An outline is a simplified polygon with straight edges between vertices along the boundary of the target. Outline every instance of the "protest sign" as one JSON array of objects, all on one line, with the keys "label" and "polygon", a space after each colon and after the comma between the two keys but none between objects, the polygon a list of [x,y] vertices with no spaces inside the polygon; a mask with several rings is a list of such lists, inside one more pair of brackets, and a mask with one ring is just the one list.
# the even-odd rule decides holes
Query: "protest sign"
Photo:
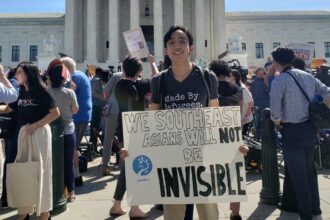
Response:
[{"label": "protest sign", "polygon": [[235,106],[227,107],[186,109],[179,109],[123,113],[123,123],[124,145],[128,149],[129,157],[125,159],[128,205],[153,204],[181,204],[231,202],[246,201],[246,183],[244,161],[243,155],[237,150],[243,144],[241,130],[240,108]]},{"label": "protest sign", "polygon": [[314,52],[315,48],[315,45],[310,43],[291,43],[286,46],[292,48],[294,51],[296,56],[302,58],[305,62],[307,66],[309,66],[311,65]]},{"label": "protest sign", "polygon": [[309,67],[313,69],[320,68],[321,66],[321,65],[326,63],[327,61],[325,59],[321,58],[313,58],[312,60],[311,67]]},{"label": "protest sign", "polygon": [[140,27],[124,32],[123,34],[127,47],[132,57],[144,58],[148,57],[149,53],[149,51],[141,28]]}]

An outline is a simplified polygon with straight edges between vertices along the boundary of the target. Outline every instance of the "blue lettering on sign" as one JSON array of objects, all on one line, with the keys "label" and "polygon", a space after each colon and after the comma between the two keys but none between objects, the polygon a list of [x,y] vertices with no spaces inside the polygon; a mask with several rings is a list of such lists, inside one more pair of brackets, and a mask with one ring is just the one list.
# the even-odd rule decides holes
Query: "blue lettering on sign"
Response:
[{"label": "blue lettering on sign", "polygon": [[133,169],[135,173],[141,176],[145,176],[149,174],[152,170],[152,163],[150,159],[146,156],[144,155],[140,155],[135,158],[133,162]]}]

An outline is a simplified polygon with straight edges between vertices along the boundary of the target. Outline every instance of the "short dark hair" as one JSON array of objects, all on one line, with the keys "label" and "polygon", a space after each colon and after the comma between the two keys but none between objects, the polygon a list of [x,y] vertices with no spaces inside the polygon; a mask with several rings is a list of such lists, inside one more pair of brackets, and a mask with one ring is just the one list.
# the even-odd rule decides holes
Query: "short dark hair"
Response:
[{"label": "short dark hair", "polygon": [[48,70],[48,76],[51,83],[51,87],[54,88],[59,88],[63,85],[64,85],[65,78],[63,78],[62,73],[63,65],[59,64],[52,67]]},{"label": "short dark hair", "polygon": [[302,58],[295,56],[295,58],[293,60],[292,64],[294,68],[302,70],[305,70],[305,62]]},{"label": "short dark hair", "polygon": [[136,74],[142,71],[142,65],[140,59],[136,57],[131,57],[129,56],[125,58],[123,62],[123,68],[124,72],[127,77],[131,77],[131,78],[136,76]]},{"label": "short dark hair", "polygon": [[292,64],[292,62],[295,56],[294,52],[292,48],[284,47],[276,47],[271,53],[272,56],[274,61],[278,63],[283,66],[285,65]]},{"label": "short dark hair", "polygon": [[95,76],[100,77],[102,74],[104,70],[102,68],[98,67],[95,69]]},{"label": "short dark hair", "polygon": [[111,78],[112,74],[110,74],[110,72],[106,70],[103,70],[102,75],[101,73],[100,79],[102,82],[106,83],[110,80],[108,79]]},{"label": "short dark hair", "polygon": [[209,69],[215,73],[218,78],[221,75],[226,76],[226,77],[230,75],[231,70],[227,62],[226,62],[222,60],[213,60],[209,65]]},{"label": "short dark hair", "polygon": [[179,30],[185,33],[187,36],[189,42],[189,46],[192,46],[193,44],[193,37],[189,30],[185,27],[177,25],[173,26],[171,26],[169,30],[167,32],[164,37],[164,47],[167,48],[167,44],[171,37],[174,32]]},{"label": "short dark hair", "polygon": [[10,68],[9,72],[7,74],[7,78],[10,79],[15,78],[15,76],[17,68]]}]

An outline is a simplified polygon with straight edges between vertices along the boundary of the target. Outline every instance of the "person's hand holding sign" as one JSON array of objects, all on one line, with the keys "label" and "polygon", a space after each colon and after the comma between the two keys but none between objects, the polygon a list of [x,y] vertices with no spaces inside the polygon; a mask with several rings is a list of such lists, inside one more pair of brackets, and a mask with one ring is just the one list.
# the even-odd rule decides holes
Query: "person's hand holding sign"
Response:
[{"label": "person's hand holding sign", "polygon": [[120,153],[120,158],[123,159],[127,158],[129,156],[128,151],[127,149],[123,148],[121,150],[120,148],[119,155]]},{"label": "person's hand holding sign", "polygon": [[248,146],[244,144],[245,145],[240,146],[239,149],[240,153],[241,153],[245,156],[246,156],[249,150]]}]

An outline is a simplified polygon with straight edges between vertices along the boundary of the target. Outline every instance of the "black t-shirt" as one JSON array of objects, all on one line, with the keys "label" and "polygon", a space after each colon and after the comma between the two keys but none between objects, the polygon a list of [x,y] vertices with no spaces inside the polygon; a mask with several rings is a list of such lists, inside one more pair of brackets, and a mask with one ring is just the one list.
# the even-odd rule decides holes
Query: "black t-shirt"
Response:
[{"label": "black t-shirt", "polygon": [[219,81],[219,89],[218,87],[219,100],[220,106],[234,106],[239,105],[239,101],[243,99],[243,95],[242,91],[240,87],[234,84],[227,81]]},{"label": "black t-shirt", "polygon": [[[144,107],[144,98],[146,94],[150,92],[150,80],[146,79],[147,80],[138,80],[134,82],[129,80],[123,79],[121,79],[116,85],[114,93],[119,107],[118,126],[117,131],[118,139],[121,143],[123,141],[122,122],[122,112],[125,112],[129,110],[132,111],[141,111],[145,110]],[[131,97],[132,104],[132,108],[128,109],[129,97]],[[138,97],[134,97],[134,94],[138,95],[136,96]]]},{"label": "black t-shirt", "polygon": [[[177,81],[174,77],[172,70],[172,68],[169,68],[166,73],[161,72],[168,75],[165,78],[166,93],[164,99],[164,105],[165,109],[193,108],[207,107],[208,103],[208,93],[206,85],[203,81],[200,67],[194,66],[191,73],[181,82]],[[161,77],[161,73],[159,76],[153,78],[151,84],[152,98],[152,102],[157,104],[161,104],[161,98],[159,94],[159,82]],[[218,98],[218,84],[217,79],[214,73],[210,72],[209,76],[211,87],[210,96],[210,100]]]},{"label": "black t-shirt", "polygon": [[31,124],[45,117],[49,112],[49,110],[55,107],[55,103],[53,99],[50,94],[46,91],[38,91],[38,93],[34,94],[31,93],[27,91],[22,87],[21,87],[20,91],[19,96],[16,102],[9,104],[9,107],[15,111],[17,111],[19,125],[22,126],[27,124]]},{"label": "black t-shirt", "polygon": [[121,79],[116,85],[115,90],[115,96],[119,107],[119,111],[122,112],[128,111],[128,99],[130,92],[132,93],[134,88],[131,87],[134,86],[137,92],[137,100],[133,97],[131,97],[132,101],[132,107],[131,111],[143,111],[144,109],[144,98],[146,94],[150,92],[150,80],[146,79],[147,80],[138,80],[134,82],[125,79]]}]

